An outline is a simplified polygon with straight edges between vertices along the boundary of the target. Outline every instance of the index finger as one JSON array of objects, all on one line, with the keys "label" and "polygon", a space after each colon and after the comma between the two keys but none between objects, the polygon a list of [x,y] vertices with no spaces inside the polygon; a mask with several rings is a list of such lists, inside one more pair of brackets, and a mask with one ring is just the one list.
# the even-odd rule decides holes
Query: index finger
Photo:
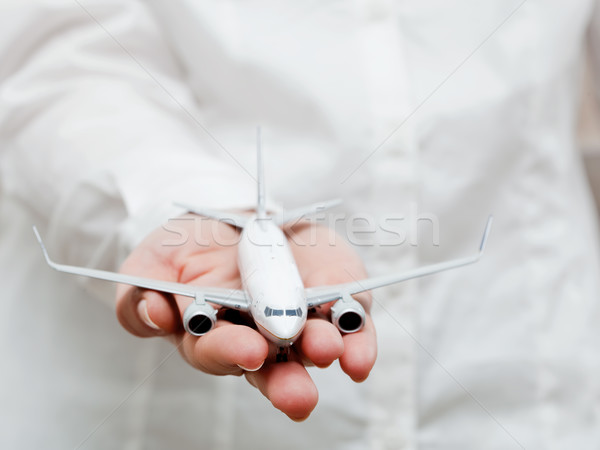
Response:
[{"label": "index finger", "polygon": [[194,367],[206,373],[217,375],[240,375],[245,371],[255,371],[261,368],[269,353],[268,343],[258,332],[244,325],[236,325],[223,321],[219,321],[214,329],[199,337],[184,333],[180,333],[180,352],[185,360]]}]

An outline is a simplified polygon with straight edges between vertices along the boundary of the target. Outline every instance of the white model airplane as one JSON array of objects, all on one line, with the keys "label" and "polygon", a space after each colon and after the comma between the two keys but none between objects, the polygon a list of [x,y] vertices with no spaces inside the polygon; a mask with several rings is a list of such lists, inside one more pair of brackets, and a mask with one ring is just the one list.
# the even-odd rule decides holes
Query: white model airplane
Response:
[{"label": "white model airplane", "polygon": [[477,262],[483,253],[492,222],[492,216],[488,219],[478,252],[472,256],[434,264],[403,273],[365,279],[358,281],[334,285],[306,288],[303,284],[286,238],[280,227],[286,223],[337,205],[340,201],[332,201],[301,208],[279,215],[268,215],[265,204],[263,175],[259,135],[258,142],[258,201],[256,213],[250,216],[184,206],[190,211],[203,216],[223,221],[242,230],[238,247],[238,263],[243,286],[242,290],[203,287],[173,282],[150,279],[123,274],[55,263],[50,258],[35,226],[34,231],[48,264],[58,271],[120,283],[157,291],[190,297],[194,299],[184,312],[183,323],[185,330],[192,335],[201,336],[209,332],[215,325],[217,312],[209,303],[249,313],[261,334],[278,347],[277,360],[286,360],[289,348],[302,332],[310,309],[329,302],[335,302],[331,309],[331,320],[342,333],[352,333],[361,330],[365,321],[365,311],[361,304],[351,297],[355,294]]}]

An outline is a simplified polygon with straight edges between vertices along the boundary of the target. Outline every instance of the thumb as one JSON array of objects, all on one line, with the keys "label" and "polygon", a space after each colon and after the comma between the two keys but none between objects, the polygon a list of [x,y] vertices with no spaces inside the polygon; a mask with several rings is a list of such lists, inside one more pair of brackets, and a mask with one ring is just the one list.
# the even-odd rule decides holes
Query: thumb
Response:
[{"label": "thumb", "polygon": [[128,331],[138,337],[144,337],[161,336],[172,333],[181,327],[179,315],[176,303],[174,297],[170,295],[134,287],[120,285],[117,289],[116,314],[121,325]]}]

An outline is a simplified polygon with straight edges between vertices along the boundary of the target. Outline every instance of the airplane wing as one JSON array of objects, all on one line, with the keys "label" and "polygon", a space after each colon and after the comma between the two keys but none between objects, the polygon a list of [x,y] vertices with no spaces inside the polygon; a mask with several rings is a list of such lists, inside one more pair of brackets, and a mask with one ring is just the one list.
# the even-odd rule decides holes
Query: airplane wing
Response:
[{"label": "airplane wing", "polygon": [[168,293],[196,298],[201,297],[208,302],[225,307],[242,311],[247,311],[249,306],[244,290],[240,290],[221,288],[214,288],[195,286],[181,283],[157,280],[95,269],[59,264],[54,262],[50,258],[44,244],[36,227],[34,225],[33,229],[48,265],[58,271],[78,275],[125,284],[147,289]]},{"label": "airplane wing", "polygon": [[244,227],[247,221],[248,217],[241,214],[205,208],[201,208],[178,202],[174,202],[174,205],[181,207],[191,212],[201,216],[221,221],[234,226],[240,229]]},{"label": "airplane wing", "polygon": [[480,259],[484,252],[487,239],[492,225],[493,218],[491,215],[487,221],[479,249],[478,253],[472,256],[429,265],[424,267],[411,270],[401,274],[395,274],[370,278],[362,280],[335,285],[309,288],[305,289],[306,300],[309,308],[333,301],[341,298],[345,294],[351,295],[408,280],[471,264],[476,262]]}]

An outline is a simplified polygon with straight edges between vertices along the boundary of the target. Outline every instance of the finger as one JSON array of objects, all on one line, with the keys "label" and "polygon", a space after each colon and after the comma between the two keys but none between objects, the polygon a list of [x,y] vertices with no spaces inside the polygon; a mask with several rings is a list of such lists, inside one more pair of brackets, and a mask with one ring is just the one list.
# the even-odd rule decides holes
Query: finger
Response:
[{"label": "finger", "polygon": [[307,358],[311,363],[318,367],[324,368],[330,365],[344,353],[344,342],[337,328],[331,322],[321,319],[314,318],[307,321],[303,332],[295,344],[303,357]]},{"label": "finger", "polygon": [[183,340],[182,353],[185,359],[193,366],[204,372],[217,375],[241,375],[244,370],[255,371],[262,367],[267,356],[269,350],[267,341],[257,331],[242,325],[236,325],[220,322],[215,329],[203,336],[197,337],[185,334]]},{"label": "finger", "polygon": [[364,381],[368,376],[375,363],[377,355],[377,345],[375,329],[371,316],[367,315],[363,329],[359,332],[347,334],[343,336],[344,346],[344,353],[339,359],[342,370],[352,378],[356,382]]},{"label": "finger", "polygon": [[178,314],[176,311],[172,311],[169,305],[169,301],[165,296],[153,291],[149,291],[134,287],[127,287],[120,285],[117,290],[116,314],[119,321],[124,328],[131,333],[139,337],[144,337],[161,336],[167,334],[172,327],[173,319],[168,319],[169,314],[171,316]]},{"label": "finger", "polygon": [[[179,310],[172,295],[120,284],[117,286],[116,307],[117,318],[124,328],[136,336],[145,337],[166,335],[179,329],[181,325],[179,315]],[[165,262],[164,258],[152,247],[141,245],[128,257],[121,267],[120,271],[131,275],[160,280],[174,280],[175,273],[173,268]],[[152,234],[146,239],[151,240]]]},{"label": "finger", "polygon": [[166,333],[173,333],[182,330],[182,325],[179,301],[171,295],[158,293],[153,291],[148,291],[144,294],[147,317],[141,316],[150,326],[154,326],[162,330]]},{"label": "finger", "polygon": [[298,421],[306,420],[318,402],[318,390],[303,365],[295,360],[290,362],[269,364],[256,372],[246,372],[245,376],[249,382],[259,390],[274,406],[293,420]]}]

